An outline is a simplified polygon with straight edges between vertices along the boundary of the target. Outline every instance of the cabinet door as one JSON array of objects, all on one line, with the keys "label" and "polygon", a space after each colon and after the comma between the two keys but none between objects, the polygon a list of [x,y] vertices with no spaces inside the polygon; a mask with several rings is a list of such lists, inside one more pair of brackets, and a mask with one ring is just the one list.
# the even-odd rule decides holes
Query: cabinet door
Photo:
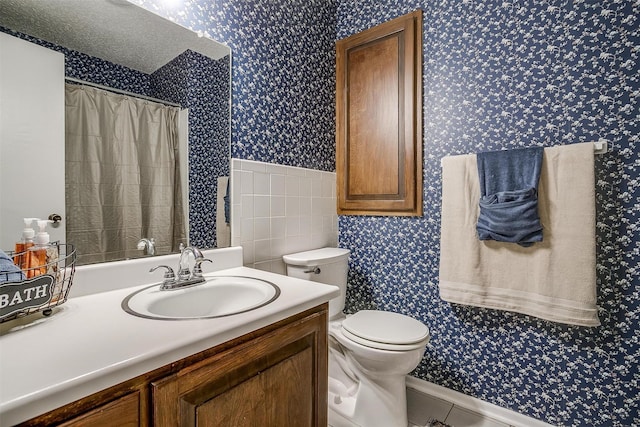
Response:
[{"label": "cabinet door", "polygon": [[346,215],[422,215],[422,11],[417,11],[336,42],[336,64],[336,154],[338,213]]},{"label": "cabinet door", "polygon": [[140,414],[140,398],[139,393],[133,393],[128,395],[94,409],[69,421],[59,424],[62,427],[136,427],[141,425]]},{"label": "cabinet door", "polygon": [[264,427],[327,426],[327,393],[326,312],[308,317],[223,352],[161,380],[152,383],[154,425],[161,426],[257,426]]}]

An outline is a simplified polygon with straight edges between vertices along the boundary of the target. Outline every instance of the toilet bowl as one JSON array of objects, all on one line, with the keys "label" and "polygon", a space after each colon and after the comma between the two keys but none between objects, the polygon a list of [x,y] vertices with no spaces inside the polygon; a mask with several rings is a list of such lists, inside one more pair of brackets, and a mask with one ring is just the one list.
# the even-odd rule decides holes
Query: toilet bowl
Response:
[{"label": "toilet bowl", "polygon": [[386,311],[364,310],[351,315],[343,314],[346,290],[349,250],[337,248],[323,248],[284,256],[284,261],[287,266],[287,275],[317,282],[335,285],[341,289],[340,295],[329,302],[329,425],[333,427],[350,427],[354,426],[371,427],[407,426],[406,392],[405,376],[417,366],[422,358],[429,338],[428,328],[417,320],[400,314]]}]

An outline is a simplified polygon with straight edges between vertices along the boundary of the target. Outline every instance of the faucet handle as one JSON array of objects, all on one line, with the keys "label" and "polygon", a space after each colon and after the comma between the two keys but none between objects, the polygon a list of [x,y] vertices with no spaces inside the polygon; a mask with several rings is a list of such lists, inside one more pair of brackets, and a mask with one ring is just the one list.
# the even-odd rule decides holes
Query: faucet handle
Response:
[{"label": "faucet handle", "polygon": [[214,262],[210,259],[201,257],[197,257],[199,258],[196,258],[192,276],[197,278],[202,277],[202,269],[201,264],[204,262]]},{"label": "faucet handle", "polygon": [[153,272],[159,268],[165,268],[166,270],[163,277],[162,288],[170,287],[171,286],[175,284],[175,275],[173,270],[171,267],[164,265],[160,265],[155,267],[154,267],[149,270],[150,273]]}]

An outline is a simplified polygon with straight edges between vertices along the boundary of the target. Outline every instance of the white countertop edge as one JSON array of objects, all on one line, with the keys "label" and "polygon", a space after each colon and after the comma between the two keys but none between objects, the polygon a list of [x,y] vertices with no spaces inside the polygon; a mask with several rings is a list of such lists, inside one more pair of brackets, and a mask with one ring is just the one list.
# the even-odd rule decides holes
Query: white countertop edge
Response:
[{"label": "white countertop edge", "polygon": [[[50,384],[43,381],[40,387],[30,391],[22,390],[12,394],[1,390],[0,413],[0,426],[16,424],[89,395],[220,344],[319,305],[338,295],[339,291],[337,287],[315,283],[244,267],[238,267],[220,271],[215,274],[243,275],[261,278],[278,284],[282,292],[279,298],[271,304],[253,311],[221,319],[208,319],[181,321],[141,319],[125,313],[119,305],[108,310],[121,324],[113,327],[126,325],[131,330],[139,325],[142,332],[154,323],[159,328],[169,324],[175,325],[167,328],[175,331],[165,333],[163,338],[176,338],[170,341],[160,342],[150,351],[146,349],[129,357],[107,359],[105,366],[78,372],[69,376],[66,380],[57,380]],[[62,308],[68,305],[69,319],[60,318],[61,323],[82,321],[82,314],[74,315],[84,305],[90,305],[100,298],[110,301],[111,306],[132,292],[148,285],[144,285],[70,299]],[[41,331],[17,331],[31,339],[39,333],[46,333],[48,329],[45,325]],[[60,349],[69,356],[77,356],[79,349]],[[0,377],[3,389],[10,381],[1,378],[9,375],[5,370]],[[6,361],[2,356],[4,352],[0,347],[0,363],[4,366]],[[34,357],[26,357],[25,364],[33,363]],[[202,330],[208,324],[212,325],[211,332]],[[15,342],[24,344],[24,339]],[[230,323],[227,328],[222,323]],[[50,319],[55,320],[55,313]],[[5,340],[6,334],[0,340]]]}]

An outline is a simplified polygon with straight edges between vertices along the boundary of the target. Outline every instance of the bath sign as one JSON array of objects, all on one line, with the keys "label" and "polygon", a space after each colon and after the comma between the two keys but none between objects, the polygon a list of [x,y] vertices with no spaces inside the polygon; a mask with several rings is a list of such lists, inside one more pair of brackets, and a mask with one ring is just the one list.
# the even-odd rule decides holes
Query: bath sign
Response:
[{"label": "bath sign", "polygon": [[0,285],[0,319],[2,319],[16,313],[27,309],[40,307],[46,304],[51,300],[54,280],[53,275],[42,275],[35,278],[15,283],[8,283]]}]

